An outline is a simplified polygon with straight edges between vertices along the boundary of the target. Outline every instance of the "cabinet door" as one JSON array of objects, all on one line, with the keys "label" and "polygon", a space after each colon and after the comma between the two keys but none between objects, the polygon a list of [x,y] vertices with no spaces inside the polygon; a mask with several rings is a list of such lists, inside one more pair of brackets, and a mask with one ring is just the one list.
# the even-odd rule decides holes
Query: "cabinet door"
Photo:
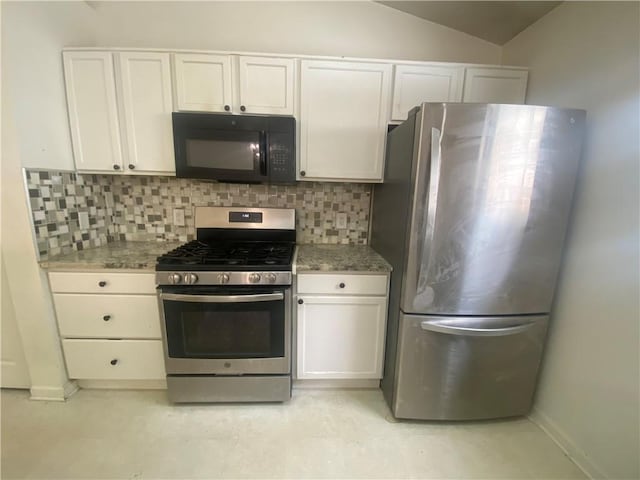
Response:
[{"label": "cabinet door", "polygon": [[118,117],[113,59],[110,52],[63,52],[63,59],[67,100],[72,143],[76,169],[80,171],[114,171],[114,165],[119,170],[122,166],[122,150]]},{"label": "cabinet door", "polygon": [[462,90],[464,74],[464,67],[451,66],[397,65],[395,70],[392,115],[392,120],[402,121],[406,119],[409,110],[424,102],[459,102],[462,98]]},{"label": "cabinet door", "polygon": [[174,54],[175,85],[177,100],[177,109],[185,111],[197,111],[220,112],[230,111],[232,103],[232,89],[231,56],[227,55],[192,54]]},{"label": "cabinet door", "polygon": [[312,180],[382,182],[387,122],[389,116],[391,65],[386,64],[316,61],[301,61],[301,100],[300,133],[301,137],[300,172],[301,179]]},{"label": "cabinet door", "polygon": [[382,376],[385,325],[386,321],[386,297],[368,297],[298,296],[303,303],[298,303],[297,320],[297,374],[299,379],[376,379]]},{"label": "cabinet door", "polygon": [[463,97],[463,102],[492,103],[523,104],[525,100],[528,72],[524,70],[495,68],[489,68],[471,67],[466,69],[464,90]]},{"label": "cabinet door", "polygon": [[175,171],[173,144],[173,135],[171,119],[172,105],[170,61],[169,53],[124,52],[119,54],[121,108],[126,134],[126,149],[125,168],[129,173],[144,172],[170,173]]},{"label": "cabinet door", "polygon": [[245,113],[293,115],[294,109],[295,59],[260,57],[252,57],[240,56],[238,60],[239,70],[239,91],[240,111]]}]

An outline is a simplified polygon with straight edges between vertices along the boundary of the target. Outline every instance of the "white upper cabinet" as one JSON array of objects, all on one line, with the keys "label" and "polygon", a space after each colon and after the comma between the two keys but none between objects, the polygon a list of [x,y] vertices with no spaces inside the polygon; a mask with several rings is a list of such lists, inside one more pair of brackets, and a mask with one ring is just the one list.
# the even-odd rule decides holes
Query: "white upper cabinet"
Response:
[{"label": "white upper cabinet", "polygon": [[175,167],[171,111],[218,112],[238,114],[292,115],[297,118],[298,179],[312,181],[383,182],[385,146],[388,121],[405,121],[409,110],[424,102],[524,103],[528,72],[518,67],[488,67],[441,63],[399,63],[334,59],[293,58],[225,52],[198,53],[118,50],[110,51],[71,49],[63,52],[66,91],[73,152],[77,171],[90,173],[175,174]]},{"label": "white upper cabinet", "polygon": [[424,102],[460,102],[462,98],[464,71],[464,67],[460,66],[412,65],[396,65],[395,70],[392,113],[392,120],[397,121],[405,120],[409,110]]},{"label": "white upper cabinet", "polygon": [[222,112],[256,114],[294,115],[295,84],[295,59],[287,58],[261,57],[205,54],[174,54],[175,84],[178,110],[189,111]]},{"label": "white upper cabinet", "polygon": [[63,59],[67,100],[73,152],[77,171],[113,171],[115,166],[119,171],[122,166],[122,151],[116,94],[113,58],[111,53],[87,51],[88,52],[64,52]]},{"label": "white upper cabinet", "polygon": [[466,69],[463,97],[463,102],[523,104],[525,100],[528,72],[520,69],[498,68],[470,67]]},{"label": "white upper cabinet", "polygon": [[238,60],[239,96],[240,111],[248,113],[290,115],[294,114],[295,59],[239,56]]},{"label": "white upper cabinet", "polygon": [[124,52],[119,54],[121,101],[126,137],[126,168],[131,171],[156,172],[175,172],[172,124],[171,117],[172,105],[170,57],[168,53]]},{"label": "white upper cabinet", "polygon": [[227,55],[191,54],[174,54],[175,84],[177,103],[177,109],[185,111],[200,111],[219,112],[230,111],[232,103],[232,75],[231,56]]},{"label": "white upper cabinet", "polygon": [[391,64],[304,60],[301,62],[300,139],[300,179],[311,180],[381,182],[383,177],[385,143],[391,93],[391,82],[392,68]]},{"label": "white upper cabinet", "polygon": [[172,101],[169,53],[142,53],[136,52],[116,53],[96,51],[65,51],[63,57],[69,118],[76,168],[79,172],[140,173],[169,174],[175,172],[171,121]]}]

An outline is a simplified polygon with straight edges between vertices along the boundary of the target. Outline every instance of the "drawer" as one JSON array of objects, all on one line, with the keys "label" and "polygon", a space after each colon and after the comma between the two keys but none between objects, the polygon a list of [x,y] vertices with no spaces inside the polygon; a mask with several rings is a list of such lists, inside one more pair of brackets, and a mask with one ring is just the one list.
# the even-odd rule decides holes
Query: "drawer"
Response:
[{"label": "drawer", "polygon": [[162,342],[158,340],[85,340],[65,339],[62,343],[69,377],[73,379],[94,379],[117,380],[152,379],[165,379],[164,357]]},{"label": "drawer", "polygon": [[84,294],[65,294],[55,293],[54,302],[60,333],[64,337],[123,338],[138,338],[161,339],[159,310],[157,296],[153,295],[106,295]]},{"label": "drawer", "polygon": [[314,294],[377,295],[387,295],[388,275],[361,275],[339,274],[299,274],[297,281],[297,293]]},{"label": "drawer", "polygon": [[146,272],[144,273],[113,273],[109,272],[99,273],[75,272],[51,272],[49,275],[50,284],[52,292],[61,293],[112,293],[135,294],[156,294],[155,274]]}]

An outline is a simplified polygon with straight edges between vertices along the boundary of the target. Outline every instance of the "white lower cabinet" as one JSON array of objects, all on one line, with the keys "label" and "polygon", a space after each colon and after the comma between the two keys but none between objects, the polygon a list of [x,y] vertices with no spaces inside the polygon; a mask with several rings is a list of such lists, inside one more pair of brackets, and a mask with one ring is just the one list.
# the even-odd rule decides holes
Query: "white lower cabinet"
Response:
[{"label": "white lower cabinet", "polygon": [[165,379],[165,372],[163,358],[162,340],[123,340],[63,339],[63,348],[69,377],[75,379],[116,380]]},{"label": "white lower cabinet", "polygon": [[[382,377],[387,310],[387,295],[388,275],[339,275],[310,274],[298,276],[297,329],[297,379],[378,379]],[[329,291],[335,292],[329,295]]]},{"label": "white lower cabinet", "polygon": [[69,377],[82,380],[160,380],[165,378],[164,359],[159,310],[153,273],[73,272],[50,272],[49,277],[59,330]]}]

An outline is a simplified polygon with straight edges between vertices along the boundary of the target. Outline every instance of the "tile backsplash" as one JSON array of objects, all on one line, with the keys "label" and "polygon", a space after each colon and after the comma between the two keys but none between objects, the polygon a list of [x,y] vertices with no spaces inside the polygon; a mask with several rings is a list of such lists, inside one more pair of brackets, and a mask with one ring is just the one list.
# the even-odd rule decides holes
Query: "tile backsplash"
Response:
[{"label": "tile backsplash", "polygon": [[[333,243],[366,244],[370,212],[371,186],[366,184],[301,182],[291,186],[252,185],[219,183],[159,176],[94,175],[63,172],[25,170],[26,181],[29,194],[36,239],[41,258],[100,245],[117,240],[145,241],[190,240],[195,237],[194,206],[232,206],[296,208],[297,228],[298,243]],[[338,229],[336,225],[336,213],[346,213],[348,228]],[[184,226],[173,223],[175,209],[184,210]]]}]

